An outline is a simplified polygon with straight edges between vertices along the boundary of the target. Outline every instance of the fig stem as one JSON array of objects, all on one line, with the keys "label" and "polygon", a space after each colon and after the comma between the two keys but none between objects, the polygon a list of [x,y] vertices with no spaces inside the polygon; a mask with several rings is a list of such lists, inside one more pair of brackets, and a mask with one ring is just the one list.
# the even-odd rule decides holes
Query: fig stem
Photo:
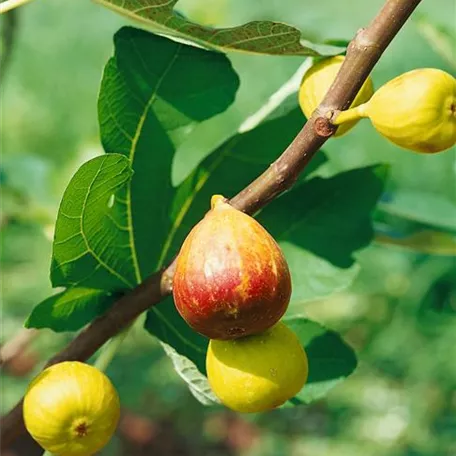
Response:
[{"label": "fig stem", "polygon": [[211,209],[213,209],[220,204],[227,201],[227,199],[221,195],[216,194],[211,197]]},{"label": "fig stem", "polygon": [[352,121],[357,120],[364,117],[368,117],[367,110],[367,103],[358,106],[344,111],[335,112],[335,117],[330,121],[334,125],[340,125],[344,123]]}]

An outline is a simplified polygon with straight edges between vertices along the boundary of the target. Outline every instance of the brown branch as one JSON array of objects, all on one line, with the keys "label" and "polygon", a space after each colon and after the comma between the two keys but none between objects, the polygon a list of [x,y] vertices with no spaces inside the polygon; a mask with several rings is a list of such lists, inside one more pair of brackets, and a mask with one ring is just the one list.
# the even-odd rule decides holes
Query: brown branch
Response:
[{"label": "brown branch", "polygon": [[[332,112],[348,107],[385,49],[404,24],[421,0],[388,0],[384,6],[368,27],[359,31],[348,47],[346,58],[337,77],[320,106],[284,152],[266,171],[230,201],[233,206],[251,215],[263,207],[270,201],[293,185],[300,173],[335,129],[328,119]],[[85,360],[96,352],[105,342],[127,326],[143,312],[159,302],[171,292],[174,265],[172,262],[167,268],[154,274],[129,294],[123,297],[103,315],[95,320],[72,341],[68,346],[49,361],[47,365],[67,360]],[[9,444],[13,439],[25,431],[22,419],[22,401],[1,420],[1,439],[2,447]]]}]

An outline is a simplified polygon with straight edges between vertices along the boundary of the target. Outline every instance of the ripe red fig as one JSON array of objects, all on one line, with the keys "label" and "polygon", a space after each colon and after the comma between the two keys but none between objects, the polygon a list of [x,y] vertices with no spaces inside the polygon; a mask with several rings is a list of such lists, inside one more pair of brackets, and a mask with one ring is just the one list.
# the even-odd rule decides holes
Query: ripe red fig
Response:
[{"label": "ripe red fig", "polygon": [[178,311],[190,326],[198,332],[211,339],[233,339],[261,332],[273,326],[286,311],[291,296],[291,280],[288,266],[280,248],[268,232],[253,218],[234,208],[221,195],[214,195],[211,201],[211,209],[202,220],[191,231],[185,241],[178,256],[173,285],[173,295]]}]

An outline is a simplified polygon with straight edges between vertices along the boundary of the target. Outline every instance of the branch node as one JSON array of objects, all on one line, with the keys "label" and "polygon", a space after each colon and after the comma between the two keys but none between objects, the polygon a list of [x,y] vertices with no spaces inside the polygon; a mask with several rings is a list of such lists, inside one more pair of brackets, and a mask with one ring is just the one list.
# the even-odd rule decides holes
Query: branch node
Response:
[{"label": "branch node", "polygon": [[354,38],[350,44],[351,52],[355,48],[362,52],[371,51],[381,51],[381,47],[376,40],[372,38],[371,34],[369,32],[366,28],[360,28],[357,32]]},{"label": "branch node", "polygon": [[325,138],[330,136],[335,132],[336,128],[332,125],[327,117],[318,117],[314,122],[314,130],[318,136],[323,137]]}]

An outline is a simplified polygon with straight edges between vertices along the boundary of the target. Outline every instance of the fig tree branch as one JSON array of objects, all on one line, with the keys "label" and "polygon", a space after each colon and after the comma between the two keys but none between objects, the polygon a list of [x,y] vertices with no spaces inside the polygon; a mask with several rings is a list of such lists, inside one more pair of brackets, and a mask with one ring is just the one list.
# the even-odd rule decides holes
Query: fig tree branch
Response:
[{"label": "fig tree branch", "polygon": [[[279,158],[260,176],[233,198],[229,201],[234,207],[247,213],[253,214],[293,185],[301,172],[324,143],[335,131],[336,127],[331,124],[330,119],[333,113],[349,106],[379,58],[421,0],[388,0],[378,14],[366,28],[359,30],[355,37],[348,46],[346,58],[333,84],[320,105],[292,142]],[[47,362],[46,366],[66,360],[85,360],[95,353],[105,342],[125,328],[143,312],[158,303],[171,293],[174,268],[174,261],[165,268],[155,273],[130,293],[119,299],[106,313],[95,320],[59,353]],[[1,443],[3,448],[25,431],[22,416],[22,400],[1,421]]]}]

